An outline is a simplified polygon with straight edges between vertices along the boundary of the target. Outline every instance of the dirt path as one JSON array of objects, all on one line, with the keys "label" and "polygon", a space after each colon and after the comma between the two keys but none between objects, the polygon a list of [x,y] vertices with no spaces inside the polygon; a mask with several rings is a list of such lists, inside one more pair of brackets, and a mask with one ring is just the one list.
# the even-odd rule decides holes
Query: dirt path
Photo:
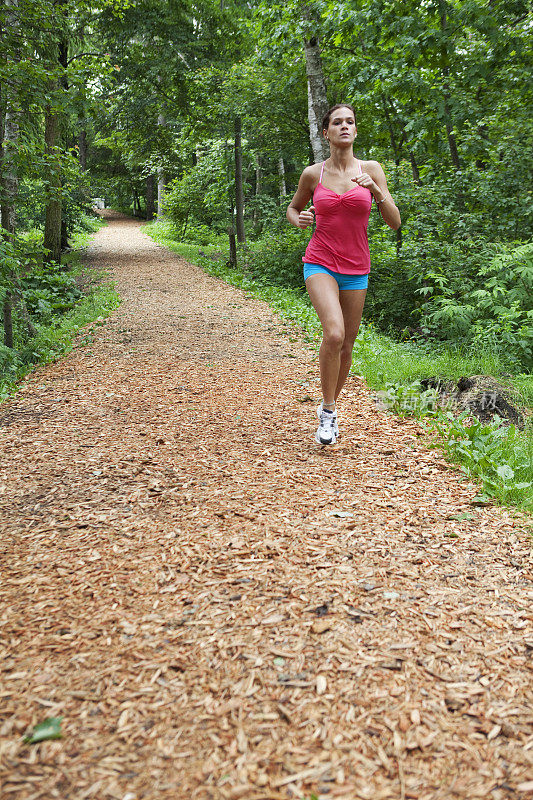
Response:
[{"label": "dirt path", "polygon": [[[378,799],[525,798],[533,795],[532,582],[531,540],[510,511],[471,505],[476,489],[419,442],[417,427],[379,412],[365,389],[353,379],[339,413],[345,436],[335,448],[318,449],[313,440],[317,391],[315,353],[288,331],[265,305],[210,277],[149,241],[136,222],[116,216],[94,237],[88,260],[113,269],[124,303],[97,332],[94,343],[33,374],[18,397],[0,408],[1,452],[2,581],[0,585],[0,778],[5,798],[153,800],[310,798]],[[26,730],[48,716],[63,716],[63,739],[29,747],[21,741]]]}]

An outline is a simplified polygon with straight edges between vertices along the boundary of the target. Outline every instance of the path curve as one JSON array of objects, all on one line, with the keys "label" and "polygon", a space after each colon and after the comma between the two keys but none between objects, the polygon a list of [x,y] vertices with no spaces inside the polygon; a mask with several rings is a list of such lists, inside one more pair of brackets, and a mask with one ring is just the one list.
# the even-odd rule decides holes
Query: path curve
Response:
[{"label": "path curve", "polygon": [[[0,778],[6,798],[268,800],[309,797],[354,799],[521,798],[533,795],[532,599],[531,542],[518,516],[507,510],[471,505],[477,490],[435,452],[421,446],[418,427],[378,411],[364,385],[351,378],[340,412],[344,436],[335,448],[318,449],[313,440],[318,393],[316,355],[263,304],[211,277],[149,240],[137,221],[111,214],[88,248],[87,261],[112,270],[124,303],[96,332],[94,342],[37,371],[25,383],[19,395],[0,407],[1,457],[2,580],[0,587]],[[29,747],[22,742],[23,733],[48,716],[62,716],[63,739]]]}]

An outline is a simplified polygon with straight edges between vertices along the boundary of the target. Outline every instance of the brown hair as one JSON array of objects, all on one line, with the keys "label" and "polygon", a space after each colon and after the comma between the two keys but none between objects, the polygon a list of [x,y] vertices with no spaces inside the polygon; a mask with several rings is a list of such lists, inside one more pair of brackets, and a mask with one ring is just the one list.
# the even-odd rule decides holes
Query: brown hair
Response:
[{"label": "brown hair", "polygon": [[348,108],[353,113],[356,124],[357,124],[356,115],[354,108],[350,104],[346,103],[341,103],[333,106],[324,114],[322,121],[322,130],[326,130],[329,126],[331,116],[333,112],[341,108]]}]

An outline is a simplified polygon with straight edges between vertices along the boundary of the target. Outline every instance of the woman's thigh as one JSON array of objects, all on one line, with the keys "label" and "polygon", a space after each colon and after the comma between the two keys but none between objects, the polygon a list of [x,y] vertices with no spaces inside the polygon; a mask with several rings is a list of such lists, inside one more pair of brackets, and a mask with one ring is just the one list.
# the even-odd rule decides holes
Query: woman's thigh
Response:
[{"label": "woman's thigh", "polygon": [[339,288],[337,282],[333,277],[323,273],[317,273],[306,279],[306,288],[312,303],[317,313],[325,333],[333,330],[344,332],[344,318],[339,295],[347,292],[339,292]]},{"label": "woman's thigh", "polygon": [[346,340],[352,345],[357,335],[361,320],[367,291],[367,289],[362,289],[358,290],[348,290],[340,291],[339,296],[339,302],[343,316]]}]

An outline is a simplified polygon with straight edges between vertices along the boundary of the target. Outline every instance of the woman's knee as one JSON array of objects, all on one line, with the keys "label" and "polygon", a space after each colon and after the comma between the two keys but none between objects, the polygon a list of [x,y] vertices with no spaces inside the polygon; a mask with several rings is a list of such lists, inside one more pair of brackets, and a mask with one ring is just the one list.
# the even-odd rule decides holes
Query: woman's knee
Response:
[{"label": "woman's knee", "polygon": [[345,333],[343,327],[333,326],[323,330],[323,343],[328,349],[340,351],[344,345],[345,339]]},{"label": "woman's knee", "polygon": [[358,330],[353,332],[349,335],[347,334],[344,339],[342,346],[342,355],[351,355],[354,347],[355,341],[357,337]]}]

